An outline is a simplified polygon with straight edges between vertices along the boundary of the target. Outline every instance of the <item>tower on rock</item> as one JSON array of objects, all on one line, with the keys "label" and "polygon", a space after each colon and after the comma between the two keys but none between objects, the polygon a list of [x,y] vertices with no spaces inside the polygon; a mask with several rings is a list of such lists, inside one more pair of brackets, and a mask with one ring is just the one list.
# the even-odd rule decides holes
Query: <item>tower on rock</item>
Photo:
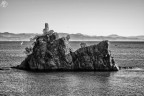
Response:
[{"label": "tower on rock", "polygon": [[43,30],[43,34],[47,34],[49,31],[49,27],[48,23],[45,23],[45,28]]}]

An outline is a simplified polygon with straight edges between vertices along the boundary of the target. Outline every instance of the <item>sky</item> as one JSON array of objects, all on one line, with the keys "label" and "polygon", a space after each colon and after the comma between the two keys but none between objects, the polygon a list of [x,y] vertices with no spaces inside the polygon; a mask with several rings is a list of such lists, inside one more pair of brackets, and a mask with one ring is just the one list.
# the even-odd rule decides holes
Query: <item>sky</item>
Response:
[{"label": "sky", "polygon": [[7,1],[8,5],[3,7],[2,5],[0,8],[0,32],[22,33],[42,33],[42,31],[44,27],[44,23],[48,23],[50,29],[55,31],[56,32],[70,33],[76,34],[74,33],[79,33],[87,35],[104,36],[115,34],[122,36],[133,36],[144,35],[144,0],[0,0],[0,4],[3,1]]}]

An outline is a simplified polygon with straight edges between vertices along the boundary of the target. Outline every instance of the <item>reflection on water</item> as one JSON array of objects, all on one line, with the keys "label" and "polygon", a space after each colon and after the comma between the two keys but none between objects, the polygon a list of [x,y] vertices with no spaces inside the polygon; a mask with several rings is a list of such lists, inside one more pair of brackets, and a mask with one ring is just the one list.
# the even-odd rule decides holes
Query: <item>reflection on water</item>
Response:
[{"label": "reflection on water", "polygon": [[11,69],[11,70],[4,71],[0,71],[0,94],[23,96],[113,96],[134,95],[143,96],[144,92],[143,90],[144,88],[144,77],[143,72],[132,71],[126,70],[122,70],[118,72],[68,72],[62,72],[42,73],[37,73],[29,72],[18,70]]}]

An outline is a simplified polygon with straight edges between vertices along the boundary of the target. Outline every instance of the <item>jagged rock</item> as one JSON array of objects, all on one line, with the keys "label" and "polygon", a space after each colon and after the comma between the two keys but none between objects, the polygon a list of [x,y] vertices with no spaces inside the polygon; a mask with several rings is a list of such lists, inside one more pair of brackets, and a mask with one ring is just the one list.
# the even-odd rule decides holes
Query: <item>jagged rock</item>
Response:
[{"label": "jagged rock", "polygon": [[96,45],[86,46],[88,47],[83,47],[79,49],[72,53],[71,54],[73,58],[74,68],[75,69],[81,69],[101,71],[117,71],[118,69],[119,68],[115,66],[117,65],[112,65],[110,59],[110,55],[108,51],[108,41],[104,41],[100,42],[100,43]]},{"label": "jagged rock", "polygon": [[58,34],[54,33],[53,34],[49,36],[50,35],[43,35],[37,38],[37,40],[33,48],[33,50],[32,54],[28,55],[26,59],[20,64],[22,65],[16,66],[21,69],[36,70],[40,70],[57,69],[71,69],[71,67],[73,62],[72,61],[72,56],[70,54],[70,47],[68,39],[66,37],[60,38],[58,39],[54,37],[57,37],[57,35]]},{"label": "jagged rock", "polygon": [[[108,41],[103,41],[96,45],[86,46],[86,43],[82,44],[82,47],[74,52],[72,52],[69,43],[70,36],[62,37],[63,38],[58,38],[58,34],[55,32],[50,30],[50,32],[44,32],[44,34],[35,38],[36,39],[36,43],[35,41],[32,51],[21,64],[15,67],[15,68],[29,70],[47,70],[45,71],[54,70],[69,70],[67,71],[77,70],[104,71],[117,71],[118,69],[118,68],[115,64],[111,64],[111,60],[110,55],[108,51]],[[46,31],[48,31],[49,28],[48,27]],[[48,26],[47,23],[46,26]]]},{"label": "jagged rock", "polygon": [[110,59],[110,57],[108,51],[108,43],[107,41],[103,41],[101,42],[97,45],[93,45],[85,47],[83,47],[79,49],[74,52],[71,52],[70,49],[69,44],[66,38],[64,37],[53,41],[53,43],[44,42],[41,42],[40,40],[39,45],[34,45],[36,46],[32,49],[34,50],[32,54],[28,55],[28,57],[18,66],[17,67],[21,69],[34,70],[49,70],[54,69],[73,70],[86,70],[103,71],[117,71],[118,69],[119,68],[115,65],[112,65]]}]

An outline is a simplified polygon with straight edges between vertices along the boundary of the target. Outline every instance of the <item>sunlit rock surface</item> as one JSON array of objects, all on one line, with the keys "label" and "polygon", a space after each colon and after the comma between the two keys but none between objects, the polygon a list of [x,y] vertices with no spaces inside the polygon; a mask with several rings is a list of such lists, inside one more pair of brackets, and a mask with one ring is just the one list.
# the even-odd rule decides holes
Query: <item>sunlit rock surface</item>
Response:
[{"label": "sunlit rock surface", "polygon": [[20,65],[16,66],[15,68],[27,70],[32,70],[51,71],[55,70],[66,71],[118,71],[118,67],[114,64],[111,64],[111,59],[110,55],[108,51],[108,41],[103,41],[96,45],[86,46],[86,44],[82,44],[82,47],[74,52],[72,52],[69,42],[70,36],[59,38],[57,33],[52,30],[48,31],[47,33],[45,30],[43,35],[37,36],[35,38],[36,41],[35,41],[30,53]]}]

